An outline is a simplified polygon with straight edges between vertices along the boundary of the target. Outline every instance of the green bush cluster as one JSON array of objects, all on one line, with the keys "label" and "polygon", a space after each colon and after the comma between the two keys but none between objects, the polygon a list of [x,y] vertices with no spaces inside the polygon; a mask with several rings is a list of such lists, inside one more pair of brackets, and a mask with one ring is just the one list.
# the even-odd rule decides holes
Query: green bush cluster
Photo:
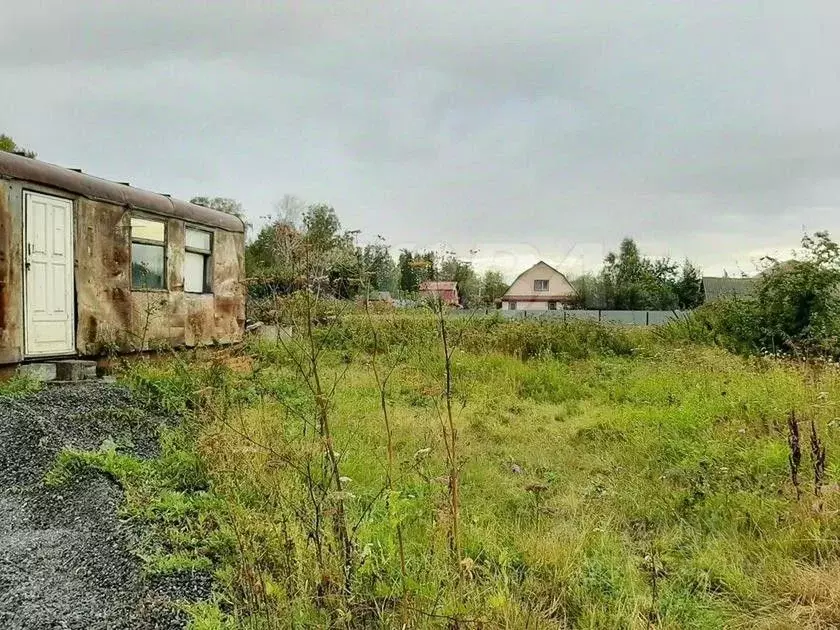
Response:
[{"label": "green bush cluster", "polygon": [[756,280],[755,288],[751,295],[723,299],[703,306],[688,316],[659,328],[658,335],[669,340],[683,339],[694,342],[714,342],[739,353],[763,353],[810,357],[840,358],[840,250],[826,232],[817,232],[813,236],[807,235],[802,240],[802,254],[797,258],[782,262],[769,258]]}]

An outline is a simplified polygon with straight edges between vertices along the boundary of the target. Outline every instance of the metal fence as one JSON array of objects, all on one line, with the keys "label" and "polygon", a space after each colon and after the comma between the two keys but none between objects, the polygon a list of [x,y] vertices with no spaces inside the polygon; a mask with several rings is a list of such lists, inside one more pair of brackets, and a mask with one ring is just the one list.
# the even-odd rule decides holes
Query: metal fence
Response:
[{"label": "metal fence", "polygon": [[558,319],[563,321],[578,320],[584,320],[615,324],[641,326],[662,324],[685,316],[689,311],[676,310],[672,311],[636,310],[580,310],[574,309],[562,310],[512,310],[490,309],[466,309],[452,311],[453,315],[462,316],[496,315],[509,319],[529,319],[533,318]]}]

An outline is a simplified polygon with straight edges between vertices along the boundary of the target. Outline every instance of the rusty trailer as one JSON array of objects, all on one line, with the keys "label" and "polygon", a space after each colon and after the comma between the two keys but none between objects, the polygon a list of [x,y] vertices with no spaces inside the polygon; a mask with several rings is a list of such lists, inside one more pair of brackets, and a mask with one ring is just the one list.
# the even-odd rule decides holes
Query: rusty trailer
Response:
[{"label": "rusty trailer", "polygon": [[243,339],[245,310],[244,265],[244,223],[236,216],[18,155],[0,152],[0,365],[54,357],[95,356],[111,349],[124,352],[144,350],[158,346],[177,347],[232,343]]}]

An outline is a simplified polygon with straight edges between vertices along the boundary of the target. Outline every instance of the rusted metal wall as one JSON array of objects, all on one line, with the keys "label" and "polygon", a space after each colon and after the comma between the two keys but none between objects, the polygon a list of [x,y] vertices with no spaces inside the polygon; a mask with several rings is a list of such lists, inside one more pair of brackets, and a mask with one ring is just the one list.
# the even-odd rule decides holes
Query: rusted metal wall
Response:
[{"label": "rusted metal wall", "polygon": [[185,221],[167,218],[167,291],[132,291],[131,286],[130,263],[130,212],[110,204],[83,199],[77,205],[77,347],[80,354],[93,355],[114,346],[124,351],[154,348],[159,345],[190,346],[241,341],[244,328],[244,285],[243,234],[214,229],[212,294],[190,294],[183,291],[183,267],[185,232]]},{"label": "rusted metal wall", "polygon": [[235,342],[242,339],[245,319],[244,258],[244,233],[200,226],[213,232],[212,279],[213,294],[200,295],[183,293],[183,270],[185,222],[177,218],[161,217],[167,224],[167,291],[132,291],[131,284],[130,210],[115,204],[90,199],[28,183],[0,179],[0,364],[17,362],[23,359],[22,190],[26,188],[74,200],[76,319],[76,348],[80,355],[97,355],[111,348],[127,351],[153,348],[160,345],[189,346]]},{"label": "rusted metal wall", "polygon": [[7,181],[0,179],[0,364],[19,362],[22,358],[23,330],[21,241],[22,237],[22,219],[20,213],[15,211],[11,202],[12,191]]}]

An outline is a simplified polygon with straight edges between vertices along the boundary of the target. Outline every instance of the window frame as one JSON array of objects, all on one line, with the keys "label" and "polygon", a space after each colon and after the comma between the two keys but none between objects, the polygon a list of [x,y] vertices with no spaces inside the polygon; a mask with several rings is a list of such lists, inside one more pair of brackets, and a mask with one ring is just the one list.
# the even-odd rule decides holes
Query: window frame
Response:
[{"label": "window frame", "polygon": [[[534,279],[533,284],[533,288],[534,292],[537,292],[541,293],[549,291],[549,279]],[[538,283],[544,283],[544,288],[538,288]]]},{"label": "window frame", "polygon": [[[182,272],[184,288],[184,292],[193,295],[212,295],[214,292],[212,273],[212,267],[215,244],[215,231],[205,226],[189,224],[185,224],[184,239],[184,265],[186,265],[186,255],[191,253],[201,255],[204,262],[203,284],[201,292],[191,291],[186,290],[186,276],[182,267]],[[187,245],[187,233],[190,231],[200,232],[209,235],[209,249],[205,249],[193,247]]]},{"label": "window frame", "polygon": [[[132,211],[129,215],[129,275],[131,290],[141,292],[168,292],[168,254],[167,250],[169,230],[168,229],[168,223],[165,218],[149,215],[145,213]],[[136,244],[162,248],[163,254],[162,287],[149,287],[135,286],[133,265],[134,267],[133,246],[136,242]],[[133,227],[130,221],[135,218],[163,225],[163,241],[157,241],[153,239],[137,238],[133,237]]]}]

